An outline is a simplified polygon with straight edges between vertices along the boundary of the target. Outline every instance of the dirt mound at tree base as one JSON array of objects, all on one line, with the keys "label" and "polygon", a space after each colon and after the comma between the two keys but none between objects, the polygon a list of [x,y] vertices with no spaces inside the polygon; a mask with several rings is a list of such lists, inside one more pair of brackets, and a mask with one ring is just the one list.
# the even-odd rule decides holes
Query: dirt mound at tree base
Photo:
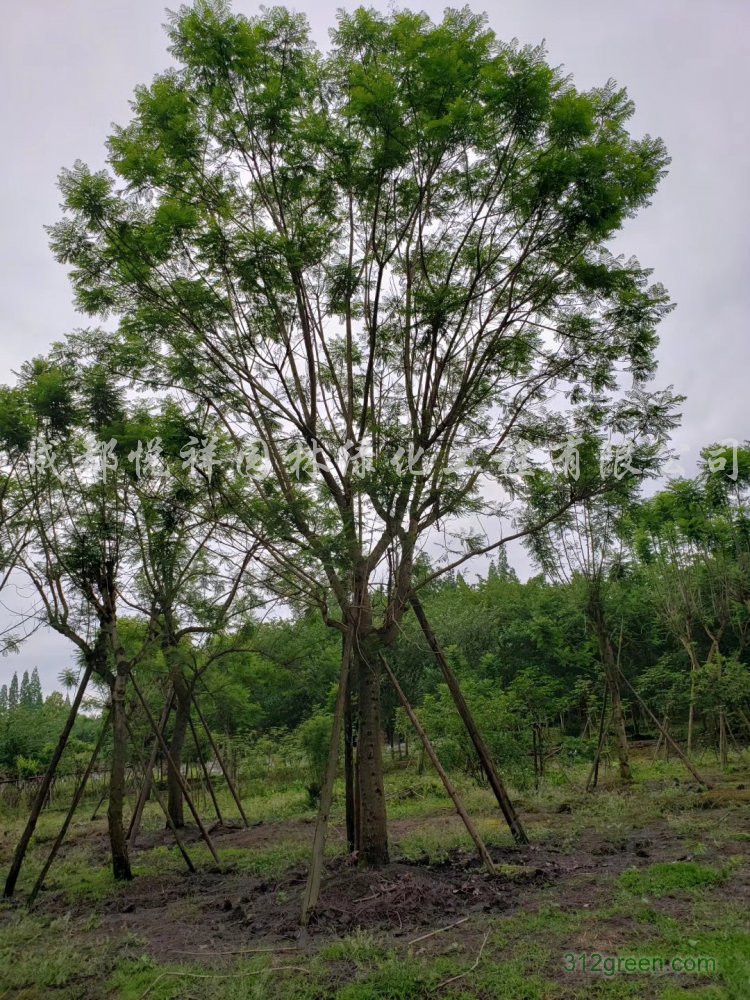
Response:
[{"label": "dirt mound at tree base", "polygon": [[[456,856],[436,865],[396,863],[377,870],[360,870],[343,861],[330,868],[322,890],[318,906],[311,920],[310,932],[346,933],[359,929],[388,930],[396,936],[476,912],[500,912],[516,904],[522,883],[542,884],[552,878],[553,872],[537,868],[500,870],[494,877],[456,852]],[[297,921],[299,914],[295,911],[293,920]]]}]

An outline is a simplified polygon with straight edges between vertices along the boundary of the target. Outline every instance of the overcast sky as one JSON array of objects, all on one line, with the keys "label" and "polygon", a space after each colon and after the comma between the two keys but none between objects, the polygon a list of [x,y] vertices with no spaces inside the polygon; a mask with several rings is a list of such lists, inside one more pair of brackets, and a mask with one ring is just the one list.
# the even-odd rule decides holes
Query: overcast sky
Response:
[{"label": "overcast sky", "polygon": [[[469,4],[476,10],[485,9],[499,38],[537,44],[545,39],[551,63],[564,65],[580,88],[600,85],[610,77],[627,87],[637,109],[632,131],[662,136],[672,157],[671,169],[650,207],[619,237],[616,250],[637,255],[667,287],[678,307],[661,326],[660,381],[687,395],[682,428],[673,439],[685,452],[684,466],[690,472],[701,446],[722,438],[749,438],[747,393],[750,356],[747,319],[750,296],[750,141],[747,110],[750,91],[750,4],[745,0],[630,0],[606,4],[598,0],[508,0]],[[65,271],[52,260],[43,226],[59,218],[56,178],[59,170],[79,158],[98,168],[104,163],[104,143],[112,122],[125,123],[134,86],[147,82],[168,64],[161,0],[27,0],[4,11],[0,56],[0,130],[6,148],[0,164],[2,208],[0,239],[0,344],[0,382],[9,381],[20,364],[83,322],[73,310]],[[73,660],[69,645],[54,635],[36,636],[21,653],[0,661],[0,684],[14,672],[38,665],[46,694],[60,671]],[[318,45],[326,47],[336,8],[359,4],[316,1],[288,5],[308,15]],[[412,4],[438,19],[445,3]],[[258,11],[258,4],[235,0],[235,10],[251,15]]]}]

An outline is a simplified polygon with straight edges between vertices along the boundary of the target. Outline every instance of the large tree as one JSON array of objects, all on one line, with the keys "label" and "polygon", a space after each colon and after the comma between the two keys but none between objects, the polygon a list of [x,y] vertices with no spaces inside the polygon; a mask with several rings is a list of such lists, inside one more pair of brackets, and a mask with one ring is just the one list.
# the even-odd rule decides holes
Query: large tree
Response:
[{"label": "large tree", "polygon": [[[108,353],[107,363],[157,386],[179,385],[215,411],[238,444],[260,440],[273,476],[257,482],[273,576],[349,638],[359,715],[360,858],[383,863],[388,855],[380,741],[380,646],[394,641],[410,601],[418,550],[439,531],[449,540],[440,572],[503,542],[503,523],[523,502],[526,481],[503,460],[515,445],[565,440],[572,411],[587,396],[599,426],[616,421],[621,430],[664,411],[651,405],[643,385],[654,371],[655,326],[668,307],[666,294],[634,259],[615,258],[606,242],[651,197],[668,161],[661,140],[627,134],[633,104],[613,83],[583,93],[545,61],[543,50],[503,44],[469,9],[447,11],[441,24],[407,11],[383,15],[363,8],[339,16],[329,52],[315,50],[304,18],[277,7],[248,20],[219,0],[201,0],[170,18],[169,34],[175,66],[135,93],[132,120],[109,137],[109,170],[94,173],[80,162],[61,176],[65,218],[51,229],[57,259],[69,266],[79,308],[91,314],[116,316],[118,332],[90,337],[89,350]],[[289,451],[300,447],[316,455],[312,471],[300,471]],[[487,516],[481,541],[468,517]]]}]

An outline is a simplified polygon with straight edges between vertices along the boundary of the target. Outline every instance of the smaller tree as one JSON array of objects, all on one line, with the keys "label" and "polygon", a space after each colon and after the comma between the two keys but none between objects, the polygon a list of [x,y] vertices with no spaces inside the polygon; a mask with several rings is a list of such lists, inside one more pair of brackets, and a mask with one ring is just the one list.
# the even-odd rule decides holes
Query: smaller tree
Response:
[{"label": "smaller tree", "polygon": [[[539,477],[539,493],[531,501],[531,516],[537,519],[550,504],[550,494],[565,488],[565,479],[573,477],[576,488],[584,488],[584,499],[561,517],[529,535],[527,545],[541,569],[552,579],[571,586],[577,595],[598,647],[598,653],[610,699],[612,726],[615,734],[620,780],[626,782],[632,780],[620,681],[620,642],[613,638],[616,632],[613,608],[623,567],[623,546],[619,535],[621,519],[634,502],[644,475],[658,471],[660,448],[652,439],[640,444],[636,439],[615,444],[592,433],[581,433],[573,464],[563,471],[567,474]],[[668,426],[671,418],[665,413],[663,427]],[[601,484],[598,493],[595,486],[597,481]]]},{"label": "smaller tree", "polygon": [[19,690],[19,705],[26,707],[30,707],[29,685],[30,681],[28,672],[26,669],[23,673]]},{"label": "smaller tree", "polygon": [[43,694],[39,675],[38,668],[34,667],[29,680],[28,695],[29,706],[32,708],[40,708],[43,704]]},{"label": "smaller tree", "polygon": [[17,708],[19,704],[19,687],[17,673],[14,673],[10,683],[8,694],[8,707],[11,712]]}]

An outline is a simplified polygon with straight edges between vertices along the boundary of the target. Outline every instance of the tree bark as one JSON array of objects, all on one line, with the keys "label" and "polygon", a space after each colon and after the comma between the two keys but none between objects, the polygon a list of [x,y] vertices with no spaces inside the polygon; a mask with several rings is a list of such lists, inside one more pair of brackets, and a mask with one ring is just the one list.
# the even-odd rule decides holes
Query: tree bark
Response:
[{"label": "tree bark", "polygon": [[118,668],[112,685],[111,702],[111,714],[113,742],[110,776],[109,801],[107,814],[113,874],[115,879],[120,881],[133,879],[129,860],[127,842],[123,821],[128,740],[127,723],[125,712],[125,695],[128,675],[118,662]]},{"label": "tree bark", "polygon": [[489,750],[482,737],[453,672],[426,617],[423,606],[414,594],[411,598],[411,603],[423,632],[439,666],[449,690],[478,756],[480,763],[516,843],[525,844],[529,842],[524,828],[495,765]]},{"label": "tree bark", "polygon": [[176,695],[176,707],[174,725],[169,747],[171,761],[168,766],[167,775],[168,810],[173,823],[178,829],[184,827],[184,801],[182,791],[182,785],[177,774],[183,763],[183,751],[190,718],[191,702],[190,689],[181,675],[178,679],[173,678]]},{"label": "tree bark", "polygon": [[360,823],[359,861],[369,866],[379,866],[387,864],[389,860],[386,807],[382,755],[380,672],[379,659],[373,650],[367,649],[355,634],[353,655],[356,661],[357,672],[359,729],[357,750],[358,763]]},{"label": "tree bark", "polygon": [[93,665],[87,665],[72,704],[64,727],[61,733],[43,780],[37,792],[26,825],[17,845],[6,880],[4,888],[4,896],[8,898],[12,896],[30,842],[61,758],[76,719],[85,691],[93,670]]},{"label": "tree bark", "polygon": [[356,813],[354,752],[354,725],[352,691],[353,686],[351,672],[351,666],[349,666],[349,674],[345,699],[344,722],[344,753],[345,787],[345,808],[347,840],[349,851],[353,853],[357,847],[356,824],[357,824]]}]

